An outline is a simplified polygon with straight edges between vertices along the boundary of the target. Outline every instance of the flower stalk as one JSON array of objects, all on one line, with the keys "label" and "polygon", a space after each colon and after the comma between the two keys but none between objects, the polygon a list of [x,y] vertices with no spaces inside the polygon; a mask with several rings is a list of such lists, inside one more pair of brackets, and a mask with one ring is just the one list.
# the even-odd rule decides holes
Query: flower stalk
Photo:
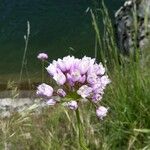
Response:
[{"label": "flower stalk", "polygon": [[81,120],[80,115],[79,109],[76,109],[75,113],[76,112],[77,123],[78,129],[79,142],[80,146],[83,150],[89,150],[86,146],[84,139],[83,128]]},{"label": "flower stalk", "polygon": [[40,62],[42,63],[42,73],[41,71],[42,75],[41,73],[42,82],[44,82],[44,68],[45,70],[44,65],[44,61]]}]

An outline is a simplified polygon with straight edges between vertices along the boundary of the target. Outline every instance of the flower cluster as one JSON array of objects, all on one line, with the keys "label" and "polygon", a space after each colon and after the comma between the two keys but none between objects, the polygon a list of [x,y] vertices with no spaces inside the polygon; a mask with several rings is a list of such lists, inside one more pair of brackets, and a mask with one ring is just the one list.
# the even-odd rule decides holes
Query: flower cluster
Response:
[{"label": "flower cluster", "polygon": [[[107,75],[106,75],[104,66],[100,63],[100,64],[96,63],[95,59],[90,58],[85,56],[81,59],[76,58],[73,56],[67,56],[62,59],[55,60],[51,63],[49,65],[46,69],[50,76],[51,77],[55,80],[59,88],[55,91],[54,91],[52,87],[44,83],[38,86],[37,89],[37,95],[42,96],[43,96],[48,99],[47,104],[50,105],[54,105],[58,103],[63,103],[64,105],[69,107],[70,109],[75,110],[78,108],[79,103],[83,100],[89,101],[93,103],[96,108],[96,115],[101,119],[106,116],[107,112],[108,109],[103,106],[98,107],[98,102],[102,99],[106,85],[110,83],[110,80]],[[61,100],[56,100],[52,97],[55,95],[61,97]]]}]

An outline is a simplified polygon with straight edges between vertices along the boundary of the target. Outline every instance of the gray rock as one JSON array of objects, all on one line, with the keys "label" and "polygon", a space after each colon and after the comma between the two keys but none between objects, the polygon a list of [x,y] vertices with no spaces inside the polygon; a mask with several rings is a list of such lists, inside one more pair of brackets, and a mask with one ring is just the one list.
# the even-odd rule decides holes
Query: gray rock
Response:
[{"label": "gray rock", "polygon": [[[140,49],[140,52],[142,52],[143,48],[145,48],[149,43],[150,25],[150,0],[129,0],[124,3],[124,5],[115,13],[115,17],[117,38],[119,48],[123,54],[125,54],[134,53],[136,47]],[[136,27],[135,25],[136,23]]]},{"label": "gray rock", "polygon": [[3,98],[1,99],[0,100],[0,118],[7,118],[5,117],[9,118],[12,114],[17,112],[20,113],[24,113],[24,114],[31,111],[35,112],[37,113],[42,111],[40,110],[44,107],[48,107],[47,106],[46,102],[42,99],[36,98],[14,98],[16,99],[8,98]]},{"label": "gray rock", "polygon": [[[11,117],[14,113],[20,113],[21,115],[25,115],[29,113],[30,112],[35,115],[40,115],[38,114],[42,113],[43,108],[45,108],[50,107],[46,104],[46,100],[41,98],[37,97],[35,93],[37,92],[33,91],[17,91],[19,92],[17,97],[13,97],[12,95],[12,91],[1,91],[0,94],[0,119],[3,118],[7,118]],[[61,98],[57,96],[53,96],[52,98],[59,102],[61,99]]]}]

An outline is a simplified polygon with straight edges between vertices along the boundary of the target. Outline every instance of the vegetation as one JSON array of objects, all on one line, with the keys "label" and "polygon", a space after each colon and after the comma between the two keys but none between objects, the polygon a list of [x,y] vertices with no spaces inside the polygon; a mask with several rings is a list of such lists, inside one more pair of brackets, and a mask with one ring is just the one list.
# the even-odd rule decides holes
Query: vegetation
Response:
[{"label": "vegetation", "polygon": [[[113,28],[106,9],[103,4],[103,9],[98,11],[96,15],[91,9],[90,11],[92,18],[93,26],[95,30],[96,36],[95,48],[97,59],[103,62],[107,68],[107,71],[112,82],[106,90],[102,101],[103,105],[109,106],[109,111],[108,115],[104,120],[100,121],[95,117],[95,112],[93,112],[91,108],[93,107],[90,103],[84,104],[84,109],[80,109],[81,119],[84,125],[84,134],[85,140],[90,150],[135,150],[139,149],[144,150],[150,150],[150,100],[149,102],[150,94],[150,77],[149,79],[150,70],[148,65],[149,57],[148,48],[143,51],[143,55],[138,54],[138,49],[136,49],[136,54],[125,59],[125,57],[118,53],[117,45],[115,39]],[[76,124],[77,120],[74,112],[63,108],[60,106],[58,107],[53,107],[45,108],[41,114],[34,114],[34,107],[30,108],[23,113],[19,114],[13,114],[11,118],[0,119],[0,149],[10,150],[8,149],[17,150],[76,150],[80,149],[78,141],[77,128]],[[98,25],[98,16],[100,12],[103,16],[104,30],[104,34],[100,32]]]}]

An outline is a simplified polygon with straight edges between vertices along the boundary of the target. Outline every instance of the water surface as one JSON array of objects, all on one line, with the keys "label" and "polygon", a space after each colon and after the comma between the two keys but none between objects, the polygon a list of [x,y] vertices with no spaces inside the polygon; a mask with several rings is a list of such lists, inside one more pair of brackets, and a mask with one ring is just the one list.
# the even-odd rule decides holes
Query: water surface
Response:
[{"label": "water surface", "polygon": [[[91,19],[90,14],[85,13],[86,7],[94,7],[94,0],[23,0],[19,1],[15,0],[0,0],[0,76],[1,82],[5,82],[9,79],[13,79],[18,80],[24,48],[24,41],[23,37],[26,33],[26,23],[29,19],[31,27],[31,32],[30,36],[28,49],[27,54],[27,65],[29,73],[36,78],[39,74],[40,63],[36,58],[37,54],[42,51],[48,53],[50,61],[59,57],[62,57],[71,53],[72,54],[78,57],[82,57],[84,55],[94,57],[94,32],[91,23]],[[123,2],[123,0],[106,0],[105,2],[112,16],[113,14],[119,7]]]}]

